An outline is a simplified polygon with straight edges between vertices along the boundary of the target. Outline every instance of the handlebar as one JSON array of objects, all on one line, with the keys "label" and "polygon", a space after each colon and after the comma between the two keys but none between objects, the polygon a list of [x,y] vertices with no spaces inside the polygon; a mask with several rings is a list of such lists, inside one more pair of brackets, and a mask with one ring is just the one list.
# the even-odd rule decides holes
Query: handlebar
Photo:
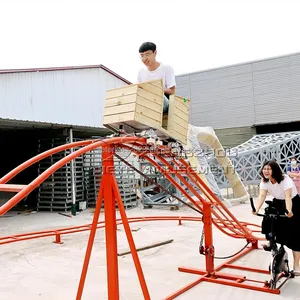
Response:
[{"label": "handlebar", "polygon": [[[250,197],[250,201],[253,213],[254,212],[256,212],[256,210],[253,199],[254,198]],[[281,217],[287,217],[286,215],[274,214],[269,214],[271,215]],[[263,214],[258,213],[255,215],[259,216],[264,217],[267,215],[265,214]],[[266,203],[270,206],[272,202],[270,201],[266,201]],[[288,213],[287,209],[286,212],[287,213]]]}]

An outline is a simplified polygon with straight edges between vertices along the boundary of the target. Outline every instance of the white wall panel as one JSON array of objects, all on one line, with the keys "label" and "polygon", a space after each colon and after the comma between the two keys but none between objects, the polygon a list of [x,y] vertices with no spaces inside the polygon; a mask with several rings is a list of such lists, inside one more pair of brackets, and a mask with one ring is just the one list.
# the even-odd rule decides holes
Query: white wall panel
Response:
[{"label": "white wall panel", "polygon": [[191,98],[191,124],[198,126],[211,126],[216,129],[239,127],[250,127],[256,125],[300,121],[300,53],[279,57],[216,69],[177,76],[178,89],[180,93]]},{"label": "white wall panel", "polygon": [[0,118],[36,122],[45,122],[54,124],[58,124],[93,127],[102,127],[102,120],[105,97],[106,90],[122,86],[128,84],[120,79],[104,70],[100,68],[94,68],[32,72],[25,72],[0,74],[0,101],[1,105],[0,114]]}]

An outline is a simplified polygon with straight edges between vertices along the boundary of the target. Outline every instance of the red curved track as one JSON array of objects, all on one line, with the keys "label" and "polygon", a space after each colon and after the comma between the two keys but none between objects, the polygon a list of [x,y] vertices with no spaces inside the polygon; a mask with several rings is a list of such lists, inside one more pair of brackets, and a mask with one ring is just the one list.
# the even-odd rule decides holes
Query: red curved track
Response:
[{"label": "red curved track", "polygon": [[[130,222],[165,220],[179,220],[199,221],[203,218],[173,217],[127,218],[115,178],[112,172],[114,168],[113,156],[116,148],[129,150],[150,163],[158,169],[199,211],[204,212],[204,225],[208,226],[206,232],[210,235],[206,241],[212,241],[212,222],[220,231],[233,238],[245,239],[248,244],[252,242],[252,247],[246,250],[243,255],[256,248],[258,240],[263,238],[255,235],[258,231],[257,225],[239,221],[213,193],[210,189],[192,169],[185,160],[175,155],[170,148],[163,146],[153,147],[148,145],[145,138],[131,137],[126,137],[119,137],[102,140],[90,140],[63,145],[52,149],[36,156],[17,167],[0,179],[0,191],[12,191],[17,192],[10,200],[0,207],[0,216],[5,214],[48,178],[54,172],[75,158],[102,146],[102,168],[103,174],[92,224],[52,230],[15,235],[0,238],[0,244],[5,244],[17,241],[56,235],[56,242],[60,242],[60,235],[89,230],[90,234],[76,299],[80,300],[82,295],[96,229],[104,226],[104,222],[98,222],[102,202],[104,199],[105,209],[106,247],[108,275],[108,294],[110,300],[119,299],[116,227],[121,221],[116,219],[115,202],[118,204],[123,224],[127,237],[143,294],[145,299],[150,300],[150,296],[137,253],[129,225]],[[51,155],[75,147],[82,147],[54,164],[27,185],[12,185],[7,183],[18,174],[31,165]],[[206,275],[203,278],[165,299],[173,299],[194,285],[205,279],[211,280],[211,274],[216,274],[213,264],[213,244],[206,246],[207,271],[196,271]],[[268,288],[256,288],[236,282],[231,285],[254,289],[263,290]],[[230,275],[228,279],[236,281],[242,278]],[[219,280],[219,283],[226,284],[223,280]],[[253,231],[249,226],[256,227]],[[189,271],[196,274],[194,269]],[[221,272],[218,276],[225,276]]]},{"label": "red curved track", "polygon": [[[37,178],[27,185],[12,186],[18,193],[7,202],[0,207],[0,217],[7,212],[36,188],[53,173],[67,163],[79,156],[94,149],[105,146],[127,149],[142,157],[162,172],[175,187],[180,190],[191,203],[201,211],[202,209],[203,198],[186,179],[187,178],[196,186],[200,189],[203,194],[214,206],[213,213],[213,222],[216,227],[224,233],[235,238],[243,238],[249,240],[255,240],[259,239],[247,226],[251,224],[238,221],[236,218],[218,198],[213,193],[210,189],[190,167],[184,159],[176,157],[169,148],[162,146],[152,149],[146,142],[145,138],[129,137],[120,137],[103,140],[90,140],[72,143],[57,147],[40,154],[27,161],[16,168],[0,179],[0,190],[9,190],[10,186],[8,182],[15,176],[31,165],[51,155],[70,148],[81,146],[79,150],[75,151],[54,164],[41,174]],[[192,195],[186,192],[182,185],[187,186]],[[175,180],[171,173],[178,177],[180,184]],[[173,165],[172,166],[166,158],[172,158]],[[193,200],[196,196],[197,201]]]},{"label": "red curved track", "polygon": [[[187,178],[196,186],[200,189],[206,199],[212,203],[214,208],[212,211],[214,217],[213,222],[216,227],[224,233],[232,237],[250,240],[256,240],[261,238],[254,235],[252,230],[248,226],[253,224],[238,221],[236,218],[218,198],[213,193],[210,189],[190,167],[184,159],[178,157],[168,148],[164,146],[153,148],[147,144],[145,138],[131,137],[119,137],[102,140],[89,140],[71,143],[54,148],[36,156],[17,167],[0,179],[0,190],[13,190],[18,191],[16,195],[0,207],[0,217],[7,212],[36,188],[52,174],[67,163],[79,156],[96,148],[107,146],[129,150],[143,158],[149,162],[164,174],[164,175],[176,188],[180,190],[191,203],[201,211],[202,209],[203,198],[186,179]],[[80,150],[75,151],[54,164],[41,174],[37,178],[27,185],[11,185],[7,184],[11,179],[28,167],[37,162],[53,154],[75,147],[81,146]],[[189,189],[192,195],[187,192],[183,185]],[[174,179],[174,175],[178,178],[181,184]],[[172,165],[166,158],[172,158]]]},{"label": "red curved track", "polygon": [[[13,243],[15,242],[33,239],[46,237],[55,236],[60,240],[60,236],[79,232],[88,231],[91,229],[91,224],[86,224],[84,225],[67,227],[54,230],[47,230],[36,232],[32,232],[12,235],[0,237],[0,245],[5,244]],[[201,222],[202,218],[201,217],[179,216],[151,216],[147,217],[136,217],[128,218],[129,223],[145,222],[156,221],[178,221],[180,226],[184,220],[184,222],[188,221]],[[97,230],[105,227],[105,221],[100,221],[97,225]],[[122,219],[117,219],[117,225],[122,225]]]},{"label": "red curved track", "polygon": [[[12,243],[39,238],[49,237],[51,236],[55,236],[57,240],[61,240],[61,236],[91,230],[91,224],[84,224],[84,225],[61,228],[54,230],[45,230],[37,232],[32,232],[17,234],[6,236],[0,237],[0,245]],[[149,216],[147,217],[136,217],[128,218],[129,223],[149,222],[154,221],[178,221],[179,225],[180,225],[184,222],[190,221],[195,222],[201,222],[203,217],[181,216]],[[97,230],[105,227],[105,221],[100,221],[97,225]],[[117,218],[117,225],[122,225],[122,220]],[[256,224],[251,224],[247,223],[247,225],[250,225],[254,227],[260,227]]]}]

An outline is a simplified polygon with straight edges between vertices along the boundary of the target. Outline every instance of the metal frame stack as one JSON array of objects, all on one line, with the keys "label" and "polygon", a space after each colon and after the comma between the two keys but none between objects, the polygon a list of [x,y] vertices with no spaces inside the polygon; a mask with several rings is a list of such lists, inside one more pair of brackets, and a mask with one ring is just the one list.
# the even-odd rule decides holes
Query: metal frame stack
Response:
[{"label": "metal frame stack", "polygon": [[[138,206],[137,187],[137,180],[135,172],[122,162],[116,158],[115,159],[115,175],[123,202],[125,209],[133,208],[137,206]],[[129,157],[125,158],[131,163],[133,163],[133,161],[129,159],[133,157]]]},{"label": "metal frame stack", "polygon": [[[97,148],[79,157],[74,160],[74,175],[76,199],[76,205],[78,209],[80,201],[86,201],[86,207],[94,207],[96,202],[102,175],[102,148]],[[54,173],[39,186],[38,195],[37,210],[58,211],[67,211],[72,209],[72,192],[71,169],[71,164],[68,163]],[[115,166],[115,175],[123,201],[124,207],[127,209],[138,206],[137,187],[137,183],[138,179],[134,171],[114,156]],[[60,145],[71,142],[69,137],[56,138],[40,139],[38,145],[38,153],[40,153]],[[62,158],[71,153],[71,150],[66,150],[50,156],[39,162],[38,167],[38,176],[40,174]],[[130,163],[134,164],[134,158],[128,151],[122,150],[116,153]],[[73,141],[79,141],[79,139],[73,139]],[[73,151],[77,150],[79,148],[74,148]]]},{"label": "metal frame stack", "polygon": [[[258,184],[261,180],[259,173],[264,162],[268,160],[276,160],[279,164],[285,173],[291,157],[297,157],[299,160],[300,146],[300,131],[296,132],[291,132],[268,134],[255,135],[253,138],[242,144],[226,151],[226,155],[230,158],[235,169],[238,174],[242,180],[244,185],[253,185]],[[210,155],[208,158],[209,165],[219,187],[224,188],[230,186],[228,181],[223,172],[225,172],[219,164],[214,156]]]},{"label": "metal frame stack", "polygon": [[[146,178],[141,178],[140,182],[141,198],[144,208],[150,208],[154,205],[163,206],[178,207],[184,205],[175,198],[171,196],[168,192],[183,200],[186,199],[182,192],[177,189],[162,173],[157,170],[155,166],[145,161],[140,161],[140,169],[145,175],[153,180],[158,184],[165,188],[167,191],[162,190],[154,184],[148,182]],[[180,183],[178,178],[174,175],[176,182],[181,184],[182,188],[184,188],[187,193],[191,195],[192,194],[185,185]],[[193,183],[189,181],[190,184],[199,192],[200,192],[198,188]],[[186,177],[184,173],[180,174],[184,177]],[[170,161],[171,165],[173,163]]]},{"label": "metal frame stack", "polygon": [[[84,157],[84,166],[85,188],[85,198],[87,202],[87,207],[95,207],[97,196],[99,191],[102,174],[102,163],[101,159],[102,155],[101,153],[102,149],[98,148],[85,154]],[[115,175],[123,202],[125,209],[136,207],[138,205],[137,188],[137,182],[138,180],[134,171],[114,156]],[[124,150],[120,151],[117,151],[117,154],[123,158],[128,162],[132,164],[134,159],[129,152]]]},{"label": "metal frame stack", "polygon": [[98,148],[84,154],[84,196],[88,207],[95,207],[98,193],[100,186],[101,179],[102,175],[102,149]]},{"label": "metal frame stack", "polygon": [[[70,162],[48,177],[40,186],[38,190],[38,195],[37,210],[58,211],[67,211],[71,209],[72,203],[71,167]],[[74,174],[76,198],[76,203],[84,200],[84,182],[83,161],[83,157],[79,157],[74,160]],[[38,145],[38,153],[40,153],[63,144],[69,143],[69,137],[62,137],[60,138],[56,138],[40,139]],[[72,151],[69,149],[50,156],[42,160],[38,164],[38,176],[52,165],[67,155]]]}]

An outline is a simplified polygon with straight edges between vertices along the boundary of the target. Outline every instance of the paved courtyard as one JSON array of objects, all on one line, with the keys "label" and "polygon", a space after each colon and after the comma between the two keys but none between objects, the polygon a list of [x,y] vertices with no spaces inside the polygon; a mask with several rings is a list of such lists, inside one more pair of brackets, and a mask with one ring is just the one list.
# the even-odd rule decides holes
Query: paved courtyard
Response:
[{"label": "paved courtyard", "polygon": [[[34,300],[71,300],[75,299],[89,233],[89,231],[62,236],[63,245],[53,243],[54,237],[49,237],[8,244],[0,246],[0,300],[9,300],[25,299]],[[202,228],[202,223],[194,222],[183,222],[182,226],[178,226],[178,221],[159,221],[153,222],[132,223],[131,228],[136,230],[132,232],[137,248],[173,239],[172,243],[155,248],[139,252],[140,259],[147,282],[152,300],[160,300],[199,277],[200,276],[179,272],[177,267],[182,266],[197,268],[205,268],[205,257],[199,254],[198,250]],[[93,216],[93,210],[88,209],[74,217],[70,218],[55,213],[43,212],[26,214],[8,213],[5,218],[0,218],[0,236],[47,229],[53,229],[90,223]],[[201,283],[176,299],[234,300],[273,299],[300,299],[300,277],[288,281],[283,287],[280,295],[274,295],[204,282]],[[99,229],[97,233],[85,287],[82,299],[107,299],[105,243],[105,229]],[[119,257],[120,292],[122,300],[142,300],[143,298],[131,256],[127,255]],[[216,251],[215,256],[227,256],[236,252],[245,245],[245,241],[230,238],[214,228],[214,243]],[[143,209],[139,207],[127,211],[128,217],[158,215],[165,215],[200,216],[185,206],[178,211],[171,211],[166,208]],[[263,251],[256,250],[238,261],[240,265],[267,269],[270,259],[270,254]],[[239,220],[247,221],[260,224],[261,218],[251,215],[250,204],[240,204],[229,208]],[[124,229],[120,224],[117,234],[118,238],[119,252],[128,251],[128,246]],[[239,273],[244,274],[253,279],[262,280],[268,279],[268,275],[240,272],[236,270],[224,270],[235,274]],[[216,260],[216,265],[223,263],[223,260]]]}]

